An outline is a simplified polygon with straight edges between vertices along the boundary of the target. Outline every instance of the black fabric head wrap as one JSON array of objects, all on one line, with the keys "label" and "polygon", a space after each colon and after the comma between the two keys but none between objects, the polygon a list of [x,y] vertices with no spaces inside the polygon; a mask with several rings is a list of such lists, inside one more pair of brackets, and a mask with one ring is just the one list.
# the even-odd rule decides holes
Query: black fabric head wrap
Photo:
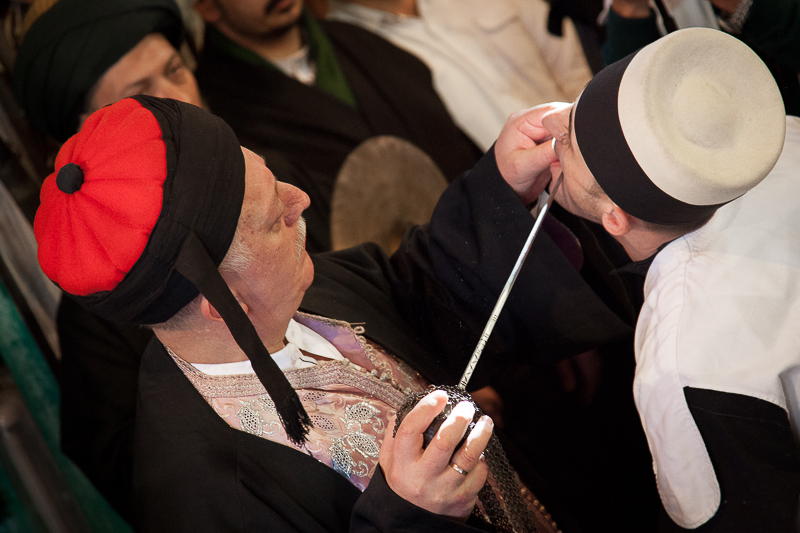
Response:
[{"label": "black fabric head wrap", "polygon": [[79,117],[84,108],[87,94],[102,75],[146,36],[152,33],[161,33],[178,49],[182,39],[182,20],[178,8],[172,0],[60,0],[33,23],[20,46],[14,69],[14,94],[33,124],[62,142],[77,131]]},{"label": "black fabric head wrap", "polygon": [[[312,424],[298,397],[262,343],[254,327],[217,270],[234,238],[244,198],[246,169],[243,153],[234,132],[219,118],[190,104],[147,96],[136,96],[106,107],[89,116],[81,132],[65,143],[56,162],[56,172],[45,181],[34,227],[39,249],[39,260],[44,272],[90,311],[111,320],[151,325],[167,321],[201,292],[221,315],[238,345],[251,361],[254,370],[275,404],[290,440],[301,443]],[[152,205],[161,209],[153,223],[147,208]],[[143,251],[130,243],[141,239]],[[126,272],[126,260],[133,263]]]}]

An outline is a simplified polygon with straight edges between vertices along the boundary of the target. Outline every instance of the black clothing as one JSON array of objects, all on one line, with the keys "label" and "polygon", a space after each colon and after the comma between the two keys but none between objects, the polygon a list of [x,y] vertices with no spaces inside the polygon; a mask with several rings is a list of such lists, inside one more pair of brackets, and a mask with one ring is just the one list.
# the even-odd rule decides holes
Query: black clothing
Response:
[{"label": "black clothing", "polygon": [[[326,187],[331,188],[344,160],[351,151],[368,138],[378,135],[394,135],[414,143],[431,157],[449,181],[473,166],[481,152],[453,122],[433,87],[430,71],[420,60],[368,31],[345,23],[321,21],[320,25],[328,36],[345,77],[356,99],[355,109],[319,88],[308,86],[271,67],[249,63],[213,46],[206,46],[199,59],[196,74],[199,86],[212,111],[224,119],[237,134],[242,145],[258,153],[275,149],[295,162],[300,162],[329,181]],[[312,197],[312,205],[319,199]]]},{"label": "black clothing", "polygon": [[[708,451],[721,491],[720,507],[712,518],[694,530],[699,533],[712,532],[789,532],[794,530],[800,509],[800,455],[793,437],[786,411],[773,403],[750,396],[689,387],[684,387],[684,395]],[[658,531],[667,532],[689,531],[676,525],[662,509]]]},{"label": "black clothing", "polygon": [[137,326],[111,323],[87,311],[65,294],[58,310],[57,324],[62,357],[59,369],[61,437],[61,449],[86,475],[121,516],[129,521],[132,516],[130,498],[135,401],[139,363],[146,346],[153,336],[152,331]]},{"label": "black clothing", "polygon": [[[531,294],[528,313],[501,321],[500,329],[533,332],[541,339],[511,350],[527,367],[535,357],[540,362],[523,373],[510,369],[492,380],[502,394],[511,390],[507,400],[506,429],[514,436],[522,453],[546,477],[567,513],[579,512],[588,530],[604,518],[616,524],[614,515],[595,512],[611,505],[620,508],[619,497],[638,496],[626,514],[657,515],[658,497],[653,486],[650,461],[630,392],[633,356],[618,346],[631,347],[630,336],[604,350],[604,384],[591,406],[562,389],[554,365],[559,359],[605,343],[619,326],[607,327],[609,311],[603,307],[597,295],[630,325],[639,307],[614,303],[624,290],[618,279],[600,291],[603,277],[620,264],[619,257],[608,260],[602,252],[608,250],[605,232],[591,232],[590,224],[562,212],[554,205],[553,212],[581,238],[585,259],[581,278],[544,232],[539,236],[529,257],[525,273],[536,264],[535,275],[520,277],[508,305],[515,303],[517,292]],[[62,447],[124,516],[130,516],[131,438],[139,357],[152,333],[133,326],[109,324],[65,300],[59,319],[64,371],[62,386]],[[510,233],[527,232],[534,221],[496,173],[492,156],[487,156],[469,180],[452,185],[461,195],[448,194],[444,200],[452,217],[452,226],[436,225],[440,250],[455,249],[440,259],[472,265],[481,251],[491,254],[481,275],[451,276],[450,284],[484,311],[485,317],[460,325],[455,339],[463,337],[463,353],[471,353],[495,299],[486,295],[485,280],[494,277],[493,292],[505,281],[522,244],[517,242],[495,253]],[[413,305],[392,317],[367,305],[383,292],[359,274],[374,274],[374,260],[364,260],[358,274],[350,274],[348,285],[359,282],[358,290],[346,290],[319,275],[306,295],[303,309],[353,322],[369,321],[371,334],[379,321],[394,332],[418,313]],[[451,316],[447,305],[441,315],[427,322],[420,315],[417,325],[399,338],[409,340],[426,330],[451,329],[463,319]],[[481,206],[472,218],[481,244],[476,252],[473,239],[457,240],[464,231],[462,217]],[[429,378],[438,383],[453,383],[462,368],[446,373],[431,367]],[[477,388],[490,379],[491,364],[481,363],[471,385]],[[547,490],[526,469],[525,480],[543,498]],[[500,336],[511,340],[515,332],[494,334],[488,352],[500,351]],[[488,181],[479,191],[466,195],[467,184],[474,188],[478,174]],[[554,506],[547,506],[561,526],[569,525]],[[414,344],[400,347],[398,354],[414,353]],[[657,504],[653,513],[641,502],[650,498]],[[612,478],[619,490],[604,491]],[[358,263],[350,254],[351,269]],[[131,334],[139,339],[126,344]],[[287,177],[275,167],[279,179]],[[524,219],[524,227],[514,228]]]},{"label": "black clothing", "polygon": [[[429,226],[417,227],[408,234],[399,251],[389,258],[374,243],[314,257],[315,278],[300,307],[304,311],[350,322],[365,323],[365,335],[410,364],[432,383],[456,383],[535,219],[498,174],[492,152],[443,194]],[[351,530],[364,530],[358,512],[366,514],[369,522],[403,515],[397,501],[389,500],[384,508],[358,503],[359,492],[336,472],[300,452],[232,428],[216,414],[182,374],[161,345],[153,341],[142,359],[137,408],[134,480],[135,509],[145,530],[196,531],[310,531],[343,530],[356,506]],[[631,331],[581,281],[545,234],[536,240],[470,384],[475,389],[513,353],[530,356],[555,352],[565,357],[622,337]],[[414,525],[414,531],[436,530],[426,522]],[[382,486],[380,482],[360,497],[367,498]],[[451,522],[448,529],[465,528]]]}]

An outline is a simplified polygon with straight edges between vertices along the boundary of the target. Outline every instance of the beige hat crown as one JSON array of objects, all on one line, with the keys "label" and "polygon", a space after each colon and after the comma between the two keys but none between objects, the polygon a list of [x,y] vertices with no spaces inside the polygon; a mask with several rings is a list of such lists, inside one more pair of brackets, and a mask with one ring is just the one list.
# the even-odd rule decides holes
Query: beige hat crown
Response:
[{"label": "beige hat crown", "polygon": [[[587,87],[579,101],[575,116],[576,140],[591,172],[609,197],[632,215],[655,223],[674,224],[702,219],[721,205],[737,198],[759,183],[771,170],[781,153],[785,134],[785,114],[780,92],[770,72],[757,55],[739,40],[719,31],[703,28],[692,28],[672,33],[602,71]],[[595,139],[602,132],[606,138],[599,144]]]}]

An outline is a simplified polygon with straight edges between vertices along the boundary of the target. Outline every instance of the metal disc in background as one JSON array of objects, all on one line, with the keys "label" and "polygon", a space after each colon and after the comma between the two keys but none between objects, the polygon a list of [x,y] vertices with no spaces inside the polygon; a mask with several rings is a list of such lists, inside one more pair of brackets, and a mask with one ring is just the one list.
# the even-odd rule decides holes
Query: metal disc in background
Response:
[{"label": "metal disc in background", "polygon": [[331,241],[334,250],[346,248],[365,242],[376,242],[388,253],[393,252],[399,244],[405,231],[411,226],[428,222],[438,199],[447,186],[445,177],[430,157],[412,143],[393,136],[379,136],[368,139],[353,150],[342,165],[334,189],[331,206]]}]

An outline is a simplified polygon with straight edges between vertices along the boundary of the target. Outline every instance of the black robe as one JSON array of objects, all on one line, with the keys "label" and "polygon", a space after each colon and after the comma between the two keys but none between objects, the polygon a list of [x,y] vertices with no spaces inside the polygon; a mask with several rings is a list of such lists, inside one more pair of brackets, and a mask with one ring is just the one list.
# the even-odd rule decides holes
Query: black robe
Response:
[{"label": "black robe", "polygon": [[[65,294],[59,306],[57,324],[62,357],[59,369],[61,436],[62,451],[79,467],[123,518],[131,520],[130,492],[132,464],[132,449],[136,391],[140,360],[153,334],[151,330],[136,325],[112,323],[86,310]],[[330,250],[329,204],[313,203],[303,214],[307,222],[306,248],[310,254]],[[268,166],[278,179],[295,185],[306,191],[314,191],[320,182],[315,174],[290,163],[280,154],[270,151],[262,154]]]},{"label": "black robe", "polygon": [[199,59],[196,75],[201,92],[212,110],[232,127],[242,145],[258,153],[274,149],[326,179],[319,189],[329,197],[312,198],[312,204],[321,200],[329,203],[333,183],[345,158],[356,147],[368,138],[379,135],[392,135],[411,141],[431,157],[449,181],[473,166],[481,152],[454,123],[434,89],[429,69],[417,58],[366,30],[342,22],[320,21],[320,25],[329,38],[340,66],[357,102],[356,110],[326,92],[293,79],[275,68],[250,64],[212,46],[205,48]]},{"label": "black robe", "polygon": [[[160,344],[152,342],[142,361],[137,409],[134,480],[135,511],[145,531],[315,531],[427,531],[466,530],[470,527],[442,520],[397,498],[379,477],[362,495],[344,477],[300,452],[231,428],[219,418],[181,373]],[[350,322],[365,322],[366,336],[396,354],[434,383],[455,384],[535,220],[499,175],[491,152],[470,172],[447,189],[430,223],[409,233],[399,251],[389,259],[375,244],[315,256],[315,279],[301,304],[301,310]],[[582,281],[545,233],[536,242],[494,331],[471,386],[478,387],[497,368],[508,362],[508,354],[555,352],[567,356],[625,336],[630,331]]]},{"label": "black robe", "polygon": [[800,525],[800,456],[797,443],[793,437],[787,413],[783,408],[765,400],[745,395],[684,386],[684,396],[709,455],[720,487],[720,506],[712,518],[694,530],[688,530],[676,525],[662,507],[658,529],[659,533],[675,533],[689,531],[700,533],[743,533],[755,531],[762,533],[779,533],[797,531]]}]

